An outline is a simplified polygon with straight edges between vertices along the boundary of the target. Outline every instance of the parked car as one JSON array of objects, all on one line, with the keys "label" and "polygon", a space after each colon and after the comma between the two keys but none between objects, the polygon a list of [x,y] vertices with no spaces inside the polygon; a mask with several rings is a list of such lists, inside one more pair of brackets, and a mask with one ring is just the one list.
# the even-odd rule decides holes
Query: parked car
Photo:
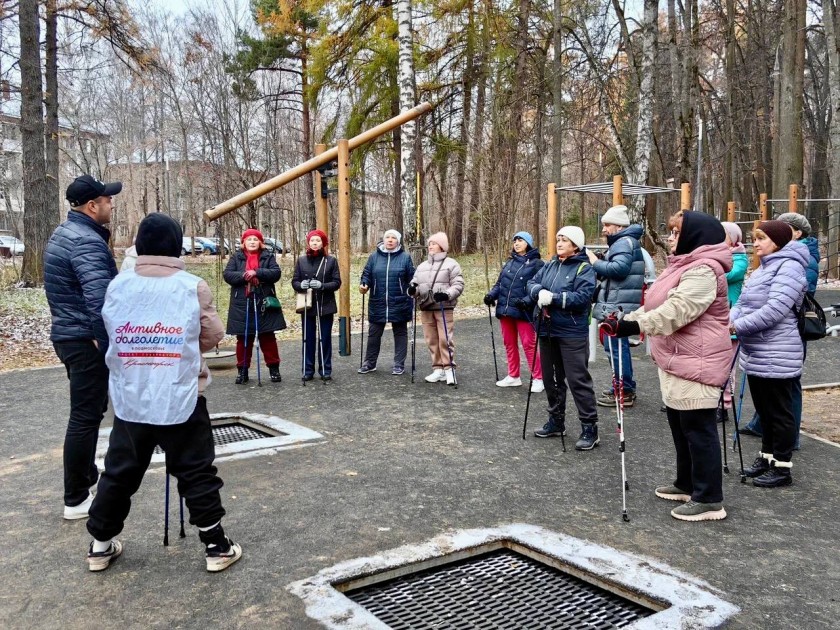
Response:
[{"label": "parked car", "polygon": [[[217,256],[219,248],[219,238],[201,237],[196,236],[195,238],[196,242],[201,244],[203,248],[203,253]],[[229,254],[229,247],[225,244],[224,251],[225,255]]]},{"label": "parked car", "polygon": [[204,248],[200,241],[196,237],[194,246],[192,237],[182,237],[182,255],[187,255],[191,253],[198,255],[202,254],[204,252]]},{"label": "parked car", "polygon": [[[265,249],[270,252],[278,254],[282,254],[287,250],[284,250],[282,241],[278,241],[271,237],[264,237],[264,241]],[[242,247],[240,241],[237,241],[236,246],[236,250],[239,251]]]},{"label": "parked car", "polygon": [[0,235],[0,249],[4,249],[8,248],[9,252],[8,255],[17,256],[23,256],[25,249],[24,243],[15,237],[8,235]]}]

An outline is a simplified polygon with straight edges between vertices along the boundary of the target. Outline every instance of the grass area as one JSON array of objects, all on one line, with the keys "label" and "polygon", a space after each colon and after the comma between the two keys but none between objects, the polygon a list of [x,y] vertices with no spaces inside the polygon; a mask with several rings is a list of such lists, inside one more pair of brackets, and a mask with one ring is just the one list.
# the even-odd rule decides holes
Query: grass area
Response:
[{"label": "grass area", "polygon": [[[24,289],[13,287],[19,276],[19,264],[15,267],[10,264],[0,266],[0,314],[26,318],[49,315],[48,307],[43,288]],[[458,313],[462,316],[478,315],[480,313],[471,313],[469,307],[483,308],[482,299],[487,290],[483,254],[457,257],[465,280],[465,291],[459,301]],[[206,280],[211,288],[221,319],[226,322],[231,288],[224,281],[222,274],[226,260],[219,266],[218,259],[209,257],[186,258],[186,270]],[[297,335],[299,328],[293,306],[295,302],[294,292],[291,286],[295,260],[289,255],[277,257],[282,273],[281,280],[276,286],[289,327],[280,337]],[[352,256],[350,279],[341,279],[350,284],[351,307],[351,319],[355,321],[360,319],[362,295],[357,290],[362,270],[367,260],[367,255]],[[489,282],[494,283],[499,271],[490,261]],[[49,333],[48,328],[44,333],[45,339]]]}]

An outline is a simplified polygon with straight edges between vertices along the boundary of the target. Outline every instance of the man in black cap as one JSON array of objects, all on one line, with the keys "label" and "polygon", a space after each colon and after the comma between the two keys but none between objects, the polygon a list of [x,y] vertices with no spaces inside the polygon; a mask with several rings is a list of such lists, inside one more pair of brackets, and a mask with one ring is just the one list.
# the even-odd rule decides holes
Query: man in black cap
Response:
[{"label": "man in black cap", "polygon": [[118,274],[115,262],[108,246],[111,232],[103,226],[110,222],[114,196],[122,190],[121,182],[103,183],[88,175],[83,175],[72,182],[65,193],[71,207],[66,221],[57,227],[48,242],[45,254],[45,289],[52,317],[50,338],[58,356],[65,366],[70,384],[70,414],[64,445],[64,518],[68,520],[87,518],[92,498],[90,490],[97,482],[98,472],[94,461],[99,427],[108,403],[108,372],[104,359],[108,341],[101,311],[108,283]]}]

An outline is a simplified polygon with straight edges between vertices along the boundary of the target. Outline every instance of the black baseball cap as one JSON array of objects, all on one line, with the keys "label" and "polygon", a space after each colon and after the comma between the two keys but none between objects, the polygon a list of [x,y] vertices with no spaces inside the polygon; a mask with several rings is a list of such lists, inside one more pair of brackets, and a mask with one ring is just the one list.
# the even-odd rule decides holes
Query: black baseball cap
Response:
[{"label": "black baseball cap", "polygon": [[121,192],[122,188],[122,182],[104,183],[89,175],[84,175],[75,179],[68,187],[66,191],[66,198],[72,207],[78,207],[82,206],[88,202],[102,196],[112,196]]}]

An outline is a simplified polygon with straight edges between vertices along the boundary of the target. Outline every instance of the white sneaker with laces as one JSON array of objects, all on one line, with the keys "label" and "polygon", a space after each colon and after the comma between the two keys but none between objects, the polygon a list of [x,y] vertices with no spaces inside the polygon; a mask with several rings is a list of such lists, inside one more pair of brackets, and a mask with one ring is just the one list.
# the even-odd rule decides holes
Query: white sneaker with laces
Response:
[{"label": "white sneaker with laces", "polygon": [[511,375],[507,375],[506,377],[496,382],[496,386],[503,387],[517,387],[522,385],[521,378],[517,377],[512,377]]},{"label": "white sneaker with laces", "polygon": [[63,516],[64,520],[75,520],[88,518],[88,512],[93,500],[93,495],[89,494],[87,499],[77,506],[65,506]]},{"label": "white sneaker with laces", "polygon": [[545,387],[542,379],[534,379],[531,385],[530,391],[533,393],[539,393],[544,391]]},{"label": "white sneaker with laces", "polygon": [[443,369],[435,369],[432,373],[425,377],[425,380],[430,383],[434,383],[441,382],[446,380],[446,375]]},{"label": "white sneaker with laces", "polygon": [[445,377],[447,385],[455,385],[456,383],[455,377],[454,370],[448,367],[445,371]]}]

